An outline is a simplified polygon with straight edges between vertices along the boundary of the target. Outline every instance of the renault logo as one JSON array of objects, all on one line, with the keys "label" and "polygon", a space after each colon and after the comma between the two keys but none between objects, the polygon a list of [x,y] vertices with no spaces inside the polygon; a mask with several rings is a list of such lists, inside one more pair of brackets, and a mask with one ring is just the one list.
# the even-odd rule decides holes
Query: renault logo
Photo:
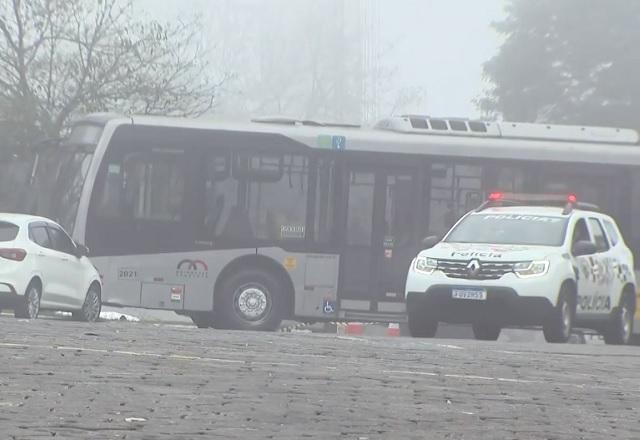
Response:
[{"label": "renault logo", "polygon": [[475,259],[470,261],[466,267],[469,276],[476,276],[479,272],[481,268],[480,262]]}]

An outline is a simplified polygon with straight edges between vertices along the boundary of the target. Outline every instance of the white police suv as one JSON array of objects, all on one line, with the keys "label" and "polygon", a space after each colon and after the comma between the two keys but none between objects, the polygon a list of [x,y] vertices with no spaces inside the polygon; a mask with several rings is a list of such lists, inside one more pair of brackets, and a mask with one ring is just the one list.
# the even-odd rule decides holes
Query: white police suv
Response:
[{"label": "white police suv", "polygon": [[606,342],[612,344],[627,344],[631,337],[636,304],[636,283],[632,256],[613,218],[596,211],[597,207],[578,203],[574,195],[559,200],[553,196],[520,195],[492,193],[483,205],[461,218],[442,240],[432,237],[425,240],[425,246],[431,246],[415,258],[409,271],[406,287],[407,308],[410,332],[415,337],[434,337],[439,322],[471,323],[476,339],[496,340],[504,326],[542,326],[547,342],[567,342],[574,327],[593,329],[603,334]]}]

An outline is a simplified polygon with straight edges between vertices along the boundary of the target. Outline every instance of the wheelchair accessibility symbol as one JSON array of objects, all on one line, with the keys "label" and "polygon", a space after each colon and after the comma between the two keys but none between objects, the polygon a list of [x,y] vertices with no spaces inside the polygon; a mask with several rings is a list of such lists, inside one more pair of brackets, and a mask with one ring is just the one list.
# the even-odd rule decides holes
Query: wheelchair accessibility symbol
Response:
[{"label": "wheelchair accessibility symbol", "polygon": [[323,313],[326,314],[331,314],[335,313],[336,307],[335,301],[330,301],[332,300],[325,299],[323,305]]}]

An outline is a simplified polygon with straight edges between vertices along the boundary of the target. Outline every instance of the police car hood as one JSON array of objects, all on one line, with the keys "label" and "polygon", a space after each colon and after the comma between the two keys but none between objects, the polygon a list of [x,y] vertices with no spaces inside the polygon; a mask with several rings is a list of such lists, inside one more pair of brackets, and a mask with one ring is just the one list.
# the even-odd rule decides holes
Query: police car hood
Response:
[{"label": "police car hood", "polygon": [[465,260],[477,259],[483,261],[503,261],[507,262],[530,261],[545,259],[553,252],[553,248],[546,246],[514,245],[506,245],[451,243],[441,242],[432,248],[421,252],[419,256],[438,259]]}]

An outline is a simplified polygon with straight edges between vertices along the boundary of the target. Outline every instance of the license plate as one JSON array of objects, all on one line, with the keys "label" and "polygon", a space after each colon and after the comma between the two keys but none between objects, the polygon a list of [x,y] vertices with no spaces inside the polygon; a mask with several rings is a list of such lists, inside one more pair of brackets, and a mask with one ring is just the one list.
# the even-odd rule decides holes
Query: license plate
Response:
[{"label": "license plate", "polygon": [[487,299],[487,294],[486,290],[482,289],[452,289],[452,298],[456,299],[469,300],[474,300],[483,301]]}]

